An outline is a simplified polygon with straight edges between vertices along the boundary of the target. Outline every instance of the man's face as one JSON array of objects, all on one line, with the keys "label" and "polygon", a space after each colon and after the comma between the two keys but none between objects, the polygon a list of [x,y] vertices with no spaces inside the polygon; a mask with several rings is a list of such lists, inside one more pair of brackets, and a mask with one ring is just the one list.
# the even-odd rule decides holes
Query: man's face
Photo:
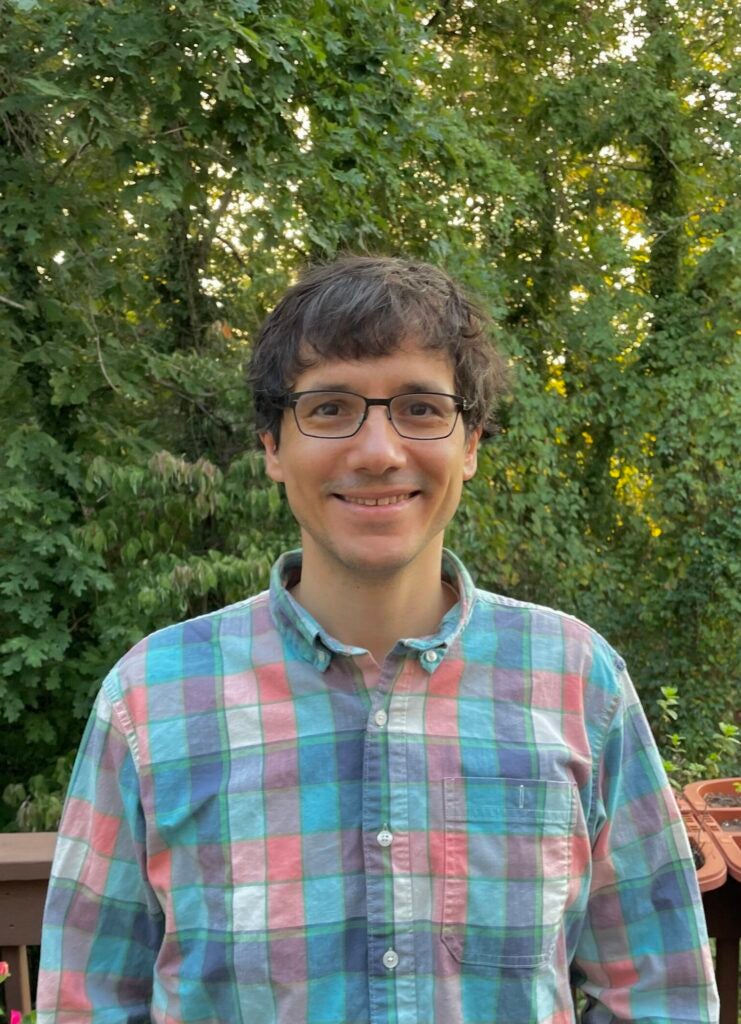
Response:
[{"label": "man's face", "polygon": [[[357,578],[389,578],[410,565],[421,570],[439,563],[443,532],[459,504],[463,482],[475,474],[479,429],[467,436],[460,415],[451,436],[434,440],[416,440],[400,437],[389,420],[385,407],[372,406],[360,430],[352,438],[332,439],[309,437],[299,432],[292,409],[285,411],[277,450],[270,434],[262,435],[268,475],[274,480],[284,483],[289,504],[301,528],[305,563],[336,571],[349,571]],[[372,398],[389,398],[400,393],[425,391],[455,394],[454,369],[447,355],[408,342],[387,356],[356,361],[321,361],[300,373],[291,390],[351,391]],[[356,499],[401,498],[393,503],[366,505]]]}]

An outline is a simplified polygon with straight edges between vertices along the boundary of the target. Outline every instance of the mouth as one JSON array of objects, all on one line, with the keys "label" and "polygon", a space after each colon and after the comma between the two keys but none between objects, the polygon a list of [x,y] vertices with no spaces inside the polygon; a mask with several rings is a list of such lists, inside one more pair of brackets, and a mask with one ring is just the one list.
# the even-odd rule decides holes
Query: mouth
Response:
[{"label": "mouth", "polygon": [[419,491],[411,491],[397,494],[372,497],[337,494],[333,496],[343,501],[350,504],[368,507],[375,507],[396,505],[408,501],[419,494]]}]

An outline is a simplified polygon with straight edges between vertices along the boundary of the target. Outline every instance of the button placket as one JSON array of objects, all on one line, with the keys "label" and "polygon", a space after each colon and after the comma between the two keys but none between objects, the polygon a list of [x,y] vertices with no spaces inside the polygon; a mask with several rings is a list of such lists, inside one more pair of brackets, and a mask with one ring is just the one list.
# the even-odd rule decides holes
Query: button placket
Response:
[{"label": "button placket", "polygon": [[[387,1006],[390,997],[388,983],[393,975],[394,990],[407,977],[399,965],[402,958],[396,948],[396,901],[397,879],[391,847],[404,842],[403,823],[405,818],[403,813],[395,824],[400,833],[392,832],[388,822],[395,819],[389,804],[399,797],[396,790],[405,786],[404,772],[399,772],[396,762],[405,746],[403,734],[406,717],[406,675],[418,670],[418,662],[414,657],[396,657],[386,659],[383,672],[373,693],[365,745],[365,764],[363,784],[363,840],[366,868],[366,897],[369,958],[374,966],[368,978],[372,1021],[379,1022],[388,1018],[377,1009]],[[391,706],[394,710],[394,726],[391,732]],[[404,962],[408,963],[408,953],[404,946]]]}]

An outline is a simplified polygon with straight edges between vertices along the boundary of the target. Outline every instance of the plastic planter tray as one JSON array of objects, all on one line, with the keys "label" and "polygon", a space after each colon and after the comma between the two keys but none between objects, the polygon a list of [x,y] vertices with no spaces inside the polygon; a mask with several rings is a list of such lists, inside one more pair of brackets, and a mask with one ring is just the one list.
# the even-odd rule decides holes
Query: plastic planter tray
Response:
[{"label": "plastic planter tray", "polygon": [[679,796],[677,801],[688,837],[696,844],[704,858],[704,862],[702,866],[696,869],[698,884],[702,893],[718,888],[725,883],[727,875],[727,869],[726,862],[719,849],[700,821],[693,808],[686,799]]},{"label": "plastic planter tray", "polygon": [[[721,853],[727,865],[728,871],[735,880],[741,881],[741,831],[726,831],[720,826],[736,819],[741,820],[741,797],[734,785],[741,783],[741,778],[726,779],[700,781],[685,787],[684,793],[687,800],[693,808],[696,816],[710,835]],[[715,806],[706,802],[712,794],[722,794],[726,796],[738,796],[739,806]]]}]

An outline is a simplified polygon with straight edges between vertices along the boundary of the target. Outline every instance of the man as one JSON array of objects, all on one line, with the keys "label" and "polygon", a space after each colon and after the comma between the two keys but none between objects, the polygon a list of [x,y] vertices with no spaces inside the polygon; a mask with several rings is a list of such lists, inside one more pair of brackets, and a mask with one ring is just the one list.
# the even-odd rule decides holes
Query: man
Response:
[{"label": "man", "polygon": [[283,555],[273,570],[269,592],[152,635],[129,652],[106,679],[83,742],[62,823],[45,921],[39,1022],[253,1022],[257,1024],[565,1024],[574,1020],[571,984],[587,994],[589,1022],[713,1022],[717,1005],[693,864],[656,750],[621,658],[593,630],[567,615],[476,590],[463,564],[443,549],[443,533],[476,466],[476,451],[500,377],[482,319],[453,282],[433,267],[389,259],[349,258],[306,274],[268,317],[255,348],[251,373],[267,473],[282,484],[301,530],[302,551]]}]

